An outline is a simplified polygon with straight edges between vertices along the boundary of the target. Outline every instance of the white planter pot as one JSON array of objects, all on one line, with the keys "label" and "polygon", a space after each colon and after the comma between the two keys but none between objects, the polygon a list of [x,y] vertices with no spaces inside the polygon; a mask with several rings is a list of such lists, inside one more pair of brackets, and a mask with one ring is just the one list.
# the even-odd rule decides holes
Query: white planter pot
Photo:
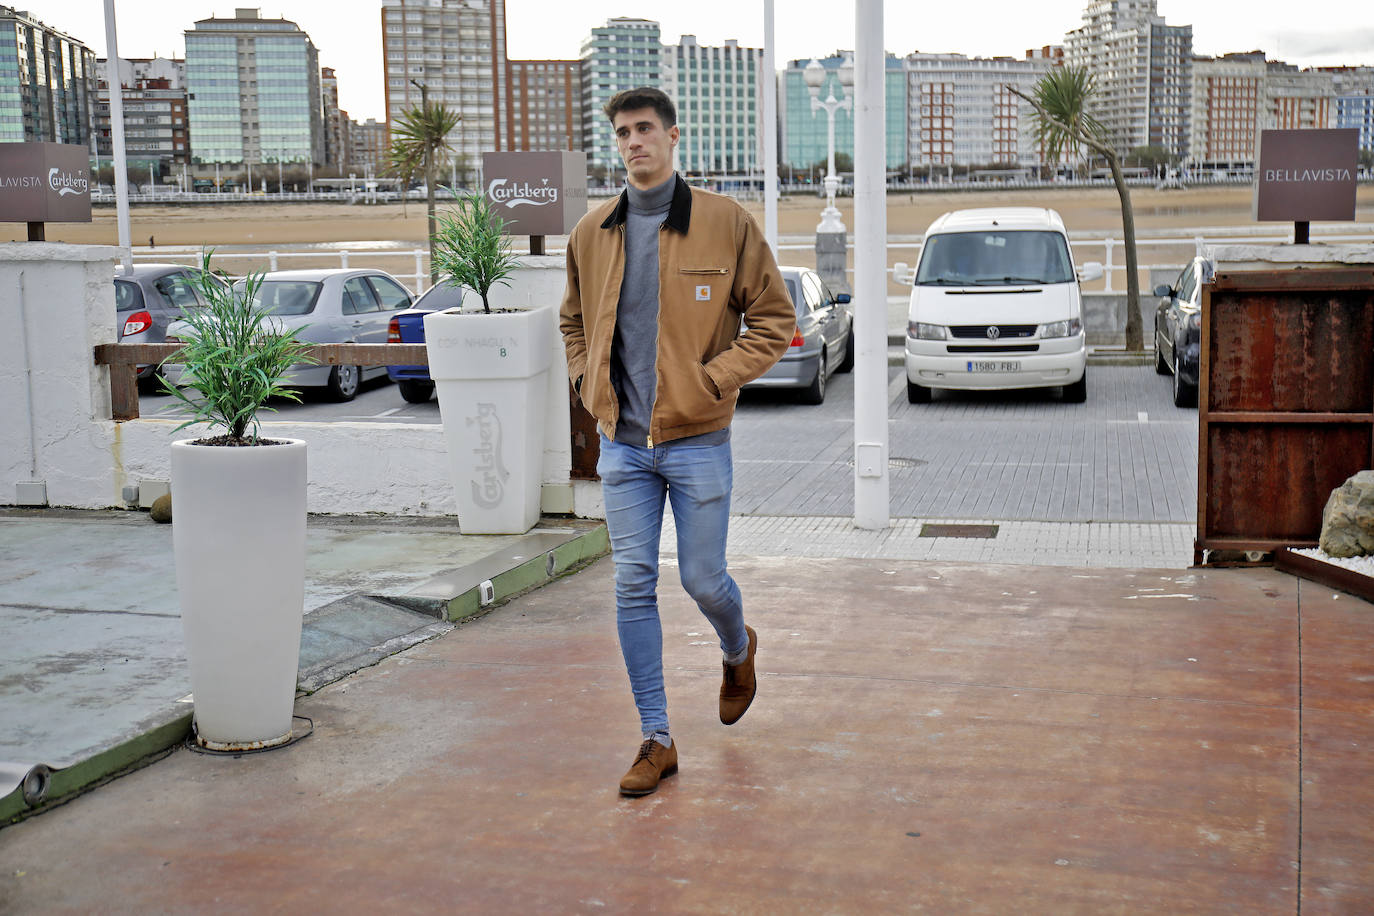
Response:
[{"label": "white planter pot", "polygon": [[458,498],[460,531],[470,534],[505,534],[526,532],[539,521],[548,377],[552,359],[556,315],[553,308],[545,307],[515,312],[487,314],[452,310],[430,313],[424,320],[430,373],[435,382],[444,426],[452,478]]},{"label": "white planter pot", "polygon": [[199,744],[217,750],[247,750],[285,743],[291,736],[303,615],[306,536],[306,442],[286,439],[281,445],[242,447],[192,445],[190,441],[174,441],[171,452],[171,488],[173,507],[173,541],[179,597],[194,700],[194,714]]}]

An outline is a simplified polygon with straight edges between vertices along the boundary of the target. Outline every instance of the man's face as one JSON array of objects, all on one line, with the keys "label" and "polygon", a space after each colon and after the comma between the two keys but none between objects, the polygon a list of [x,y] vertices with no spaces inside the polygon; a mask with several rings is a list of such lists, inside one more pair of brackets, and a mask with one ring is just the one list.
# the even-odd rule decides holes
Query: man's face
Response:
[{"label": "man's face", "polygon": [[616,114],[612,121],[619,151],[626,166],[630,184],[639,189],[648,189],[663,183],[672,175],[672,160],[673,149],[679,137],[678,126],[665,129],[658,113],[652,108],[622,111]]}]

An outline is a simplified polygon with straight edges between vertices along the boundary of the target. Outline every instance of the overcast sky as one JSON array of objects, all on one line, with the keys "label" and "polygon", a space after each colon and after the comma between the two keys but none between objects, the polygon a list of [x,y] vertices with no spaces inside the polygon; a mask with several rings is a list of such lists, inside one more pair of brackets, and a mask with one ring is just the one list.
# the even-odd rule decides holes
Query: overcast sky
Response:
[{"label": "overcast sky", "polygon": [[[1212,55],[1257,49],[1299,66],[1374,65],[1374,9],[1369,0],[1311,0],[1290,4],[1270,4],[1247,0],[1158,0],[1158,11],[1170,25],[1192,25],[1195,53]],[[508,55],[513,59],[572,59],[578,55],[581,40],[608,18],[625,15],[658,19],[664,43],[675,44],[682,34],[695,34],[701,44],[717,44],[734,37],[744,46],[760,47],[764,38],[762,0],[694,0],[664,4],[602,0],[507,0]],[[899,1],[885,4],[885,44],[890,52],[955,52],[975,56],[1022,56],[1027,48],[1062,43],[1065,32],[1079,27],[1086,0],[975,0],[971,3]],[[321,65],[337,71],[341,104],[355,120],[384,119],[379,4],[333,0],[279,0],[260,7],[263,17],[292,19],[309,34],[319,51]],[[116,0],[119,51],[122,57],[184,56],[184,33],[196,19],[233,16],[236,0],[214,4],[198,0],[170,5],[164,0]],[[797,0],[777,0],[776,56],[780,68],[788,59],[824,56],[837,49],[853,49],[853,4],[825,4],[841,12],[832,22],[797,13]],[[103,4],[97,0],[39,0],[9,3],[84,42],[102,57],[106,54]],[[237,4],[251,6],[256,0],[237,0]]]}]

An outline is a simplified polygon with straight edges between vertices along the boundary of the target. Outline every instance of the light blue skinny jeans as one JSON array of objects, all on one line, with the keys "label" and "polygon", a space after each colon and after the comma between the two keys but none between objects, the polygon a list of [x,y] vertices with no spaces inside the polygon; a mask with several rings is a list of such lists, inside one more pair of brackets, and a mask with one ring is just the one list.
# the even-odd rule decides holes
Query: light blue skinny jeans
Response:
[{"label": "light blue skinny jeans", "polygon": [[680,582],[715,629],[723,652],[730,656],[744,650],[748,643],[739,588],[728,572],[725,555],[733,472],[730,441],[709,445],[666,443],[652,449],[610,441],[602,434],[597,470],[602,480],[607,525],[613,551],[618,635],[644,735],[669,732],[662,660],[662,631],[656,595],[665,494],[671,503],[677,535]]}]

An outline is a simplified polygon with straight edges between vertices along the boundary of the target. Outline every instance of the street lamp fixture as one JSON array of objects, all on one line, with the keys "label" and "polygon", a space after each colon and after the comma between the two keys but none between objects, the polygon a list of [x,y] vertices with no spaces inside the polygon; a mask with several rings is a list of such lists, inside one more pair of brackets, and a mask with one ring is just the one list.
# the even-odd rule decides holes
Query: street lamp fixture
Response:
[{"label": "street lamp fixture", "polygon": [[803,74],[810,97],[812,114],[821,109],[826,110],[828,125],[828,171],[824,181],[827,198],[827,206],[822,212],[822,217],[817,232],[844,232],[845,228],[834,201],[839,184],[835,163],[835,115],[838,110],[852,111],[852,90],[854,82],[852,55],[846,54],[837,72],[841,98],[837,99],[835,95],[835,81],[831,81],[826,100],[820,99],[820,90],[827,81],[827,69],[814,58],[804,69]]}]

